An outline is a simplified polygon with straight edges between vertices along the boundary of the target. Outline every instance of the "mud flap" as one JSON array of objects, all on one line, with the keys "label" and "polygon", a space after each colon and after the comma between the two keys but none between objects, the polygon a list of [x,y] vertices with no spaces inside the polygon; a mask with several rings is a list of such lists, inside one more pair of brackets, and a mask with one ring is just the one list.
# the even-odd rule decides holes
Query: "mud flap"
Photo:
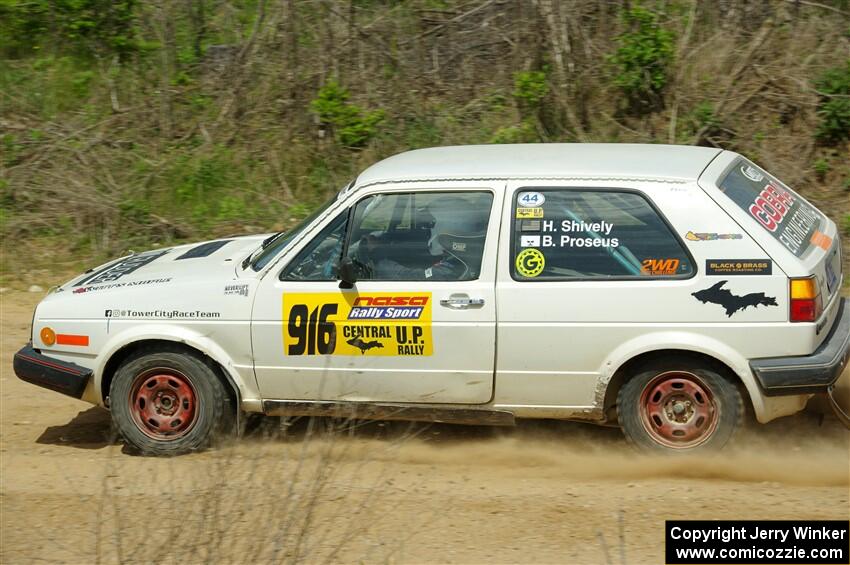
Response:
[{"label": "mud flap", "polygon": [[828,390],[827,395],[831,407],[837,418],[846,428],[850,429],[850,368],[844,370],[840,377],[836,381]]}]

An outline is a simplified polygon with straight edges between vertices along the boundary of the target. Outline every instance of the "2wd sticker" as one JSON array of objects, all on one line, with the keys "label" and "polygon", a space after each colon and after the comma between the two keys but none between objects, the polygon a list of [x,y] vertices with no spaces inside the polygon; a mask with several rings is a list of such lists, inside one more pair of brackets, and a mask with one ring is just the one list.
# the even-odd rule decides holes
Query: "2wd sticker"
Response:
[{"label": "2wd sticker", "polygon": [[768,259],[706,259],[706,274],[723,276],[730,275],[768,275],[772,274],[772,260]]},{"label": "2wd sticker", "polygon": [[530,248],[524,250],[517,255],[515,263],[517,272],[522,276],[530,278],[536,277],[541,274],[545,266],[545,258],[543,254],[536,249]]},{"label": "2wd sticker", "polygon": [[676,275],[679,269],[681,262],[679,259],[671,259],[647,259],[642,261],[641,272],[642,275],[658,276],[669,276]]},{"label": "2wd sticker", "polygon": [[283,346],[285,355],[430,356],[433,352],[431,328],[431,293],[387,294],[360,294],[353,292],[340,293],[284,293],[282,310],[283,328]]},{"label": "2wd sticker", "polygon": [[543,209],[539,207],[530,208],[522,207],[518,207],[516,210],[516,218],[521,219],[528,219],[543,218],[544,214]]}]

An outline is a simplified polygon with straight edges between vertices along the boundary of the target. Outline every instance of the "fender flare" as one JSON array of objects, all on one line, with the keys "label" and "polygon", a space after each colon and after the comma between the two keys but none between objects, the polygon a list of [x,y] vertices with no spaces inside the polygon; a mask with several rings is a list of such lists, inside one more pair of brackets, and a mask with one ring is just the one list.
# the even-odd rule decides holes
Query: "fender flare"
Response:
[{"label": "fender flare", "polygon": [[237,396],[237,404],[242,410],[248,405],[262,405],[255,376],[248,382],[235,366],[231,358],[223,348],[214,341],[203,334],[188,328],[171,324],[160,324],[154,323],[133,326],[110,337],[104,346],[94,371],[94,391],[102,406],[105,401],[102,392],[102,381],[107,364],[121,349],[141,341],[167,341],[184,344],[206,355],[220,366]]},{"label": "fender flare", "polygon": [[727,344],[714,338],[688,331],[674,331],[666,330],[642,334],[621,344],[609,354],[599,372],[601,376],[596,398],[602,403],[609,384],[614,375],[628,362],[640,355],[657,351],[672,350],[702,354],[723,364],[734,373],[746,389],[756,416],[760,422],[768,414],[762,393],[750,369],[747,359]]}]

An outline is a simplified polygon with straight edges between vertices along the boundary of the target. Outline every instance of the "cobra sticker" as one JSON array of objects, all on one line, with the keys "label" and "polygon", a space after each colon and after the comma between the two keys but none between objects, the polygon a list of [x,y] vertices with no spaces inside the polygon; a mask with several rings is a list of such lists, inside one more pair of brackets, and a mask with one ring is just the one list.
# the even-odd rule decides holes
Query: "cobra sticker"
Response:
[{"label": "cobra sticker", "polygon": [[775,238],[797,257],[802,256],[810,247],[811,239],[824,219],[822,214],[783,184],[760,169],[745,163],[741,166],[731,169],[719,185],[720,190],[761,225]]},{"label": "cobra sticker", "polygon": [[517,255],[515,263],[517,272],[522,276],[530,278],[536,277],[544,271],[545,263],[545,257],[539,250],[532,248],[524,250]]},{"label": "cobra sticker", "polygon": [[433,352],[431,325],[432,294],[428,292],[402,294],[339,292],[335,293],[284,293],[282,303],[283,355],[414,356],[430,356]]}]

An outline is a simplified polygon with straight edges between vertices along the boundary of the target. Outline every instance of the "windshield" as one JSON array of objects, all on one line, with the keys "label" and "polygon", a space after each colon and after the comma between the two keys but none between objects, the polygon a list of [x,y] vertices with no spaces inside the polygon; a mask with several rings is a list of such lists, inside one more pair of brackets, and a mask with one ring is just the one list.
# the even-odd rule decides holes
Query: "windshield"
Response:
[{"label": "windshield", "polygon": [[251,268],[255,271],[259,271],[269,264],[274,257],[283,249],[303,230],[326,211],[338,199],[339,191],[330,198],[309,215],[296,224],[293,228],[288,231],[277,234],[265,242],[258,254],[251,259],[250,264]]}]

